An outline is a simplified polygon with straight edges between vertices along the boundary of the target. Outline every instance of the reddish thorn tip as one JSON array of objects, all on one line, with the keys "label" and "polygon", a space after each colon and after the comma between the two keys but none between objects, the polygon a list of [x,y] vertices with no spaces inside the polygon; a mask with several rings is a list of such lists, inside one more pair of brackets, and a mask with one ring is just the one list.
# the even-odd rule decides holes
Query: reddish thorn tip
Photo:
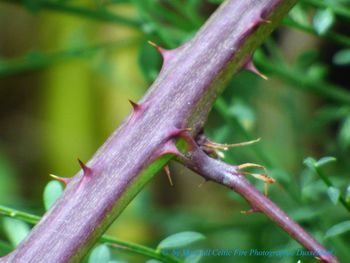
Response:
[{"label": "reddish thorn tip", "polygon": [[78,161],[81,168],[83,171],[84,175],[90,175],[92,171],[91,168],[90,168],[83,163],[79,158]]},{"label": "reddish thorn tip", "polygon": [[129,101],[132,106],[134,110],[135,111],[136,111],[140,110],[141,106],[138,104],[129,99]]},{"label": "reddish thorn tip", "polygon": [[165,49],[164,49],[155,43],[151,41],[148,41],[149,44],[153,47],[162,55],[164,55]]},{"label": "reddish thorn tip", "polygon": [[164,170],[168,178],[170,185],[170,186],[174,186],[172,179],[170,170],[169,165],[165,165],[164,168]]},{"label": "reddish thorn tip", "polygon": [[267,24],[271,24],[272,23],[271,20],[263,19],[265,18],[260,18],[259,21],[261,23]]},{"label": "reddish thorn tip", "polygon": [[71,179],[70,178],[66,178],[58,176],[51,174],[49,174],[50,177],[64,184],[65,186],[69,184],[67,183],[69,183]]},{"label": "reddish thorn tip", "polygon": [[246,211],[241,211],[242,214],[246,214],[246,215],[260,212],[261,211],[257,208],[253,207],[252,208]]},{"label": "reddish thorn tip", "polygon": [[257,75],[265,80],[268,80],[267,76],[266,76],[263,74],[256,68],[251,59],[250,58],[246,64],[245,63],[244,69],[245,69],[252,72],[253,73]]}]

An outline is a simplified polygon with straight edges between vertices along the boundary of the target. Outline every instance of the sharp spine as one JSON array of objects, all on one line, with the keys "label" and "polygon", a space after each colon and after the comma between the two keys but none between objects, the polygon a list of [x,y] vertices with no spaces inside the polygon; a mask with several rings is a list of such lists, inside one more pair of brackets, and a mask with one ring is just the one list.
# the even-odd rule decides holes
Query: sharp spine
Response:
[{"label": "sharp spine", "polygon": [[129,101],[131,105],[132,106],[134,111],[136,112],[140,110],[141,108],[140,104],[136,103],[133,101],[129,99]]},{"label": "sharp spine", "polygon": [[55,180],[56,180],[62,183],[66,186],[68,185],[68,184],[71,180],[71,178],[67,178],[58,176],[53,174],[49,174],[49,176]]},{"label": "sharp spine", "polygon": [[92,169],[90,168],[84,163],[79,159],[78,160],[79,164],[81,168],[83,171],[84,176],[90,176],[92,173]]}]

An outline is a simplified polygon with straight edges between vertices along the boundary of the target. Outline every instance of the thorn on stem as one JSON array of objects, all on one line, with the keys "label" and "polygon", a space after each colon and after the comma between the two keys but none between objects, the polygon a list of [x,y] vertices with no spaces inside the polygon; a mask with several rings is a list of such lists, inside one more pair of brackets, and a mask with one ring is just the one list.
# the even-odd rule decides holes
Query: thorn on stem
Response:
[{"label": "thorn on stem", "polygon": [[169,135],[170,138],[172,138],[176,139],[181,138],[185,140],[189,147],[189,150],[193,150],[197,145],[196,143],[189,132],[192,131],[192,128],[185,128],[179,129],[175,128]]},{"label": "thorn on stem", "polygon": [[89,176],[93,173],[92,172],[91,168],[90,168],[83,163],[79,158],[78,160],[79,164],[81,168],[83,171],[84,176]]},{"label": "thorn on stem", "polygon": [[175,50],[169,50],[161,47],[155,43],[151,41],[148,41],[148,43],[156,49],[160,54],[163,58],[163,64],[167,63],[167,61],[169,61],[173,55],[174,51]]},{"label": "thorn on stem", "polygon": [[259,22],[262,24],[270,24],[273,22],[271,20],[265,19],[260,17]]},{"label": "thorn on stem", "polygon": [[245,210],[241,211],[241,213],[246,215],[260,212],[261,211],[257,208],[252,207],[251,209],[247,210]]},{"label": "thorn on stem", "polygon": [[174,186],[172,179],[170,170],[169,165],[165,165],[164,168],[164,170],[168,178],[170,185],[170,186]]},{"label": "thorn on stem", "polygon": [[268,77],[260,72],[255,66],[253,63],[251,58],[250,58],[243,67],[244,69],[249,71],[257,75],[265,80],[268,80]]},{"label": "thorn on stem", "polygon": [[200,188],[206,183],[210,180],[207,179],[204,179],[198,186],[198,188]]},{"label": "thorn on stem", "polygon": [[245,142],[232,144],[221,144],[213,142],[207,139],[206,140],[202,145],[209,148],[219,149],[223,150],[227,150],[230,148],[245,146],[253,144],[259,142],[261,138],[258,138],[258,139]]},{"label": "thorn on stem", "polygon": [[263,169],[266,173],[266,168],[264,166],[252,163],[245,163],[237,166],[239,170],[241,170],[247,168],[256,168]]},{"label": "thorn on stem", "polygon": [[246,175],[253,176],[255,178],[264,182],[264,192],[265,196],[268,196],[268,184],[271,184],[276,182],[274,178],[270,177],[266,174],[249,173],[245,172],[240,172],[241,175]]},{"label": "thorn on stem", "polygon": [[149,45],[150,45],[156,49],[157,49],[157,50],[161,55],[164,49],[152,41],[148,40],[150,41],[147,41]]},{"label": "thorn on stem", "polygon": [[[266,197],[268,194],[268,184],[270,184],[275,183],[275,179],[274,179],[266,174],[250,173],[244,172],[240,172],[240,174],[245,175],[249,175],[254,177],[255,178],[264,182],[264,191]],[[237,166],[238,170],[241,170],[247,168],[257,168],[262,169],[267,173],[266,169],[264,166],[252,163],[245,163]]]},{"label": "thorn on stem", "polygon": [[56,180],[62,183],[66,186],[68,185],[68,184],[71,180],[71,178],[66,178],[54,175],[55,174],[49,174],[49,176],[55,180]]},{"label": "thorn on stem", "polygon": [[141,106],[137,103],[136,103],[129,99],[129,101],[133,108],[134,112],[136,112],[140,110],[141,108]]},{"label": "thorn on stem", "polygon": [[164,155],[167,154],[172,154],[176,156],[182,156],[182,154],[177,148],[174,142],[170,140],[169,140],[155,153],[154,158],[155,159],[159,158],[159,157]]}]

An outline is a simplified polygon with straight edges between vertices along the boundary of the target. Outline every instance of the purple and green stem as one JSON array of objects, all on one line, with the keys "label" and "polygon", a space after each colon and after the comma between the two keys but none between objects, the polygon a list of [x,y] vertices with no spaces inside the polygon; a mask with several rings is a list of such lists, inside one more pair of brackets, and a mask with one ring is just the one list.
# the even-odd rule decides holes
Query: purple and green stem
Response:
[{"label": "purple and green stem", "polygon": [[[86,165],[81,162],[81,171],[69,180],[63,194],[32,231],[28,237],[10,254],[0,259],[0,262],[51,262],[79,262],[87,253],[109,226],[143,187],[170,159],[186,150],[186,143],[180,143],[179,138],[185,138],[187,143],[201,131],[215,100],[221,93],[229,79],[243,69],[254,70],[250,61],[253,52],[279,23],[282,18],[297,0],[226,0],[198,32],[194,38],[179,48],[172,50],[159,49],[164,58],[163,67],[157,79],[139,103],[132,103],[133,111],[97,152]],[[194,152],[197,145],[193,144],[188,150],[193,157],[186,160],[185,164],[206,177],[228,186],[237,191],[255,207],[264,212],[293,237],[308,249],[316,251],[322,247],[304,231],[266,198],[261,198],[257,191],[240,176],[233,174],[227,180],[223,177],[226,173],[225,165],[209,158],[196,158]],[[321,258],[326,262],[337,262],[334,257]],[[224,180],[216,180],[216,176]]]}]

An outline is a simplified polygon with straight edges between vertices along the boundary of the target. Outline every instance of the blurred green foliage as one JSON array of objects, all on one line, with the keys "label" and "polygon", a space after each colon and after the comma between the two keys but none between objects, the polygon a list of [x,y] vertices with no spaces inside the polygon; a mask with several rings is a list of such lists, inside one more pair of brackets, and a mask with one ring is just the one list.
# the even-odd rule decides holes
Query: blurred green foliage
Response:
[{"label": "blurred green foliage", "polygon": [[[0,89],[1,93],[0,138],[0,214],[0,255],[8,253],[18,244],[38,218],[50,206],[61,192],[61,186],[48,180],[48,172],[71,177],[78,169],[76,157],[87,160],[130,111],[127,99],[137,100],[156,78],[161,66],[161,57],[146,41],[150,40],[166,48],[174,48],[189,40],[222,0],[147,0],[67,1],[1,0],[0,5]],[[224,93],[217,101],[209,118],[205,131],[212,140],[225,143],[245,141],[261,137],[261,143],[225,151],[225,161],[234,164],[253,162],[266,166],[269,174],[277,180],[276,184],[269,187],[269,197],[344,262],[350,259],[348,247],[350,199],[350,84],[350,39],[349,35],[350,8],[348,0],[301,0],[283,21],[283,26],[274,33],[255,54],[254,63],[271,79],[264,81],[249,72],[242,72],[231,81]],[[162,259],[158,244],[179,244],[188,251],[227,249],[241,251],[253,249],[259,250],[296,252],[302,248],[261,214],[244,215],[239,212],[250,208],[238,194],[209,183],[203,184],[202,179],[175,164],[170,164],[176,186],[170,187],[163,175],[156,177],[109,229],[108,234],[128,241],[103,237],[85,262],[182,262],[234,262],[318,262],[311,257],[201,256],[181,253],[186,250],[167,250],[171,256]],[[263,183],[250,179],[260,190]],[[196,240],[204,236],[205,240],[191,244]]]}]

